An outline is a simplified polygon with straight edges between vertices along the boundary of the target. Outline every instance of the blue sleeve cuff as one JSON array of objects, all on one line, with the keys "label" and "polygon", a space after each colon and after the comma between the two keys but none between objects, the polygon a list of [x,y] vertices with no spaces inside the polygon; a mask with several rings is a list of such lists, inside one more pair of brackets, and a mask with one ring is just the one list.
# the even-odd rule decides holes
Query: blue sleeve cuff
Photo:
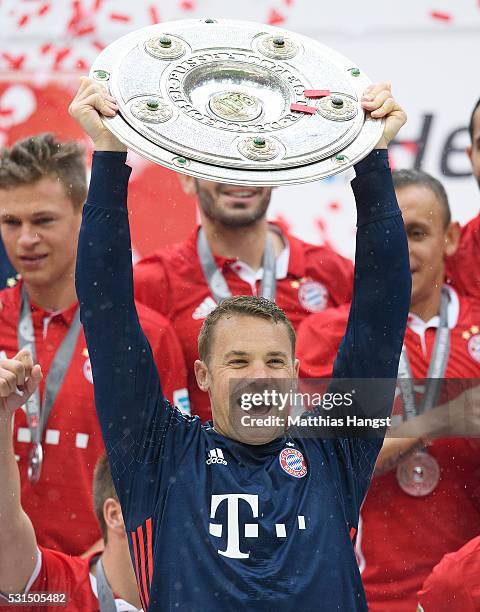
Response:
[{"label": "blue sleeve cuff", "polygon": [[357,206],[357,227],[386,218],[400,214],[388,161],[388,151],[384,149],[378,149],[372,151],[367,157],[355,165],[356,177],[351,183]]},{"label": "blue sleeve cuff", "polygon": [[127,152],[99,151],[95,151],[93,155],[90,184],[86,203],[89,205],[104,208],[114,208],[126,210],[127,204],[128,182],[131,172],[131,168],[125,164]]},{"label": "blue sleeve cuff", "polygon": [[388,149],[373,149],[366,157],[353,166],[355,167],[356,177],[376,170],[389,169],[388,153]]}]

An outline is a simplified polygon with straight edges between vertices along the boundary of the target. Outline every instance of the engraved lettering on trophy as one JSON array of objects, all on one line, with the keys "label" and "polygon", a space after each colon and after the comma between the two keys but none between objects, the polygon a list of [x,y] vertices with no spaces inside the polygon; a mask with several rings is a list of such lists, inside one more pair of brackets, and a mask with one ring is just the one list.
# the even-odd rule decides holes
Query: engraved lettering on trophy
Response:
[{"label": "engraved lettering on trophy", "polygon": [[[218,129],[241,132],[264,131],[281,129],[301,120],[301,115],[290,113],[267,122],[259,123],[265,111],[262,100],[242,90],[229,90],[212,95],[204,108],[197,108],[193,106],[188,94],[187,79],[196,77],[190,76],[193,70],[206,68],[214,70],[223,69],[222,64],[229,64],[231,70],[239,70],[248,72],[246,65],[253,65],[258,69],[262,69],[281,79],[294,93],[296,102],[304,101],[303,91],[305,87],[301,80],[283,64],[251,53],[239,51],[220,51],[198,54],[181,61],[174,66],[166,82],[167,92],[172,102],[184,113],[191,118]],[[257,119],[256,125],[251,123]]]},{"label": "engraved lettering on trophy", "polygon": [[250,121],[257,118],[262,112],[262,104],[258,99],[243,92],[237,91],[228,91],[219,93],[212,97],[209,102],[209,109],[216,115],[225,119],[232,119],[236,121]]}]

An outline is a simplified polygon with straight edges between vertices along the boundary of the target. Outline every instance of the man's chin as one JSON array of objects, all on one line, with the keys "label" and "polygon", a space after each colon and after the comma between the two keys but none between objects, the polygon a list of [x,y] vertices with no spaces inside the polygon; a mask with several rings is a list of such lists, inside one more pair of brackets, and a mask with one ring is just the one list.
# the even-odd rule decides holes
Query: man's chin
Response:
[{"label": "man's chin", "polygon": [[243,411],[230,421],[230,428],[234,438],[246,444],[255,445],[259,445],[266,444],[283,435],[286,428],[285,417],[276,410],[265,410],[260,409],[249,411]]}]

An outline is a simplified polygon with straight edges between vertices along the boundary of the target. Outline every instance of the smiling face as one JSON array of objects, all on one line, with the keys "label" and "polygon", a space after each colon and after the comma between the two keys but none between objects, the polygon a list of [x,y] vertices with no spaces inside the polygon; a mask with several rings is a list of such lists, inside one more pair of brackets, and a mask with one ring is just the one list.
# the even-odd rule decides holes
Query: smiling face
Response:
[{"label": "smiling face", "polygon": [[213,418],[215,429],[224,436],[249,444],[264,444],[282,435],[284,431],[283,425],[263,426],[252,426],[243,424],[241,418],[246,415],[250,418],[264,418],[268,416],[286,416],[275,406],[262,403],[247,411],[242,409],[240,399],[243,393],[258,393],[265,389],[285,390],[298,375],[298,360],[294,360],[292,340],[287,327],[284,323],[246,314],[231,314],[223,317],[215,323],[208,359],[195,362],[195,370],[199,387],[210,395]]},{"label": "smiling face", "polygon": [[16,270],[20,273],[26,284],[39,287],[53,285],[68,275],[73,279],[78,237],[81,220],[81,207],[75,208],[65,193],[63,185],[56,177],[48,176],[33,183],[7,189],[0,189],[0,230],[7,254]]},{"label": "smiling face", "polygon": [[444,263],[445,257],[454,253],[458,243],[458,234],[456,224],[447,224],[444,210],[439,202],[435,193],[430,189],[422,185],[411,185],[395,189],[397,198],[402,214],[408,240],[410,267],[412,275],[412,292],[411,303],[412,307],[419,303],[427,300],[433,289],[442,285],[444,280]]},{"label": "smiling face", "polygon": [[198,179],[184,175],[178,175],[185,193],[197,196],[201,212],[209,219],[231,228],[240,227],[246,227],[265,217],[271,197],[271,187],[242,187]]}]

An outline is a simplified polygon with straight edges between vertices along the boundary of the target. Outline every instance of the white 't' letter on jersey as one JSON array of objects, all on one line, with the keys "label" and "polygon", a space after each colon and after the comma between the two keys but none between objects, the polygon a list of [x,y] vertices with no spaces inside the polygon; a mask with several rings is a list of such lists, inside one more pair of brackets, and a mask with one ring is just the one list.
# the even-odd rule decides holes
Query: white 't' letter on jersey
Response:
[{"label": "white 't' letter on jersey", "polygon": [[[225,494],[227,495],[212,495],[210,518],[214,519],[218,506],[222,501],[227,500],[228,504],[227,535],[227,547],[225,551],[218,550],[217,552],[222,555],[231,558],[248,558],[250,553],[242,553],[239,548],[239,527],[238,512],[239,500],[241,499],[248,503],[252,510],[253,518],[258,518],[258,495]],[[254,523],[247,523],[245,526],[245,537],[258,537],[258,524]],[[210,534],[217,537],[221,537],[222,533],[222,525],[210,523],[209,528]]]}]

